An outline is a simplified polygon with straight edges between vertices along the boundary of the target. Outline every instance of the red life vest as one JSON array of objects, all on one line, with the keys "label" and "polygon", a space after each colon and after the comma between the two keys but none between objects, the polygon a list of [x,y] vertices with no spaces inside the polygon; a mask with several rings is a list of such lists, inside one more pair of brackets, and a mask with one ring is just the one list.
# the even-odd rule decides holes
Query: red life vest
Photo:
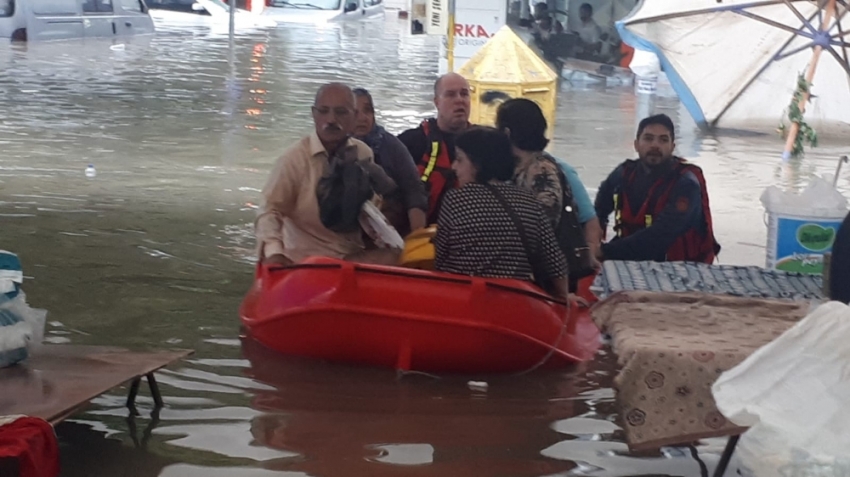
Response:
[{"label": "red life vest", "polygon": [[415,158],[421,179],[429,196],[429,207],[427,215],[427,223],[432,224],[436,222],[443,195],[449,190],[455,187],[456,181],[454,173],[451,168],[451,161],[447,145],[442,138],[435,119],[429,119],[422,122],[421,126],[430,144],[429,150],[420,158]]},{"label": "red life vest", "polygon": [[627,195],[623,191],[634,183],[639,163],[636,159],[627,161],[623,168],[623,183],[614,198],[615,206],[615,230],[618,237],[626,237],[651,226],[653,221],[662,211],[668,203],[672,189],[680,177],[688,172],[692,172],[699,182],[701,194],[701,205],[704,224],[704,232],[694,226],[676,239],[666,252],[666,261],[688,261],[712,264],[721,248],[715,239],[706,183],[702,170],[698,167],[681,158],[675,158],[678,162],[672,171],[658,179],[651,187],[644,202],[636,211],[628,201]]}]

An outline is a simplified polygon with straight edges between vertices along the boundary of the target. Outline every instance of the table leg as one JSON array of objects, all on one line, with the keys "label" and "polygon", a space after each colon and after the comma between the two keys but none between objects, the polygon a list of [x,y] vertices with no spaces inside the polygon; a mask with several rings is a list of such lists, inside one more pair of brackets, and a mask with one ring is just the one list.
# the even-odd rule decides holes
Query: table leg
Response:
[{"label": "table leg", "polygon": [[148,383],[156,408],[161,408],[164,404],[156,381],[153,372],[146,375]]},{"label": "table leg", "polygon": [[141,377],[134,379],[131,384],[126,404],[129,409],[135,413],[137,413],[135,406],[135,400],[138,393],[139,385],[140,385]]},{"label": "table leg", "polygon": [[716,469],[713,477],[721,477],[724,475],[735,449],[739,440],[740,435],[734,435],[729,438],[726,446]]}]

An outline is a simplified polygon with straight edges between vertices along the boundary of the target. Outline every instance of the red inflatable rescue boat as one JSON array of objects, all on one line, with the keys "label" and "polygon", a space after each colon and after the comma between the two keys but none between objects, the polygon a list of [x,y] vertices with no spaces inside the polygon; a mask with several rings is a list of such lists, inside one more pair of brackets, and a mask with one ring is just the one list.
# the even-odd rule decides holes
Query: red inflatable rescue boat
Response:
[{"label": "red inflatable rescue boat", "polygon": [[517,372],[535,367],[556,368],[592,358],[599,346],[599,331],[590,318],[588,309],[572,304],[568,318],[565,304],[557,302],[532,284],[516,280],[486,279],[397,267],[358,264],[334,259],[314,257],[290,267],[258,267],[256,281],[240,307],[241,320],[250,337],[270,348],[284,354],[410,370],[458,373],[484,373]]}]

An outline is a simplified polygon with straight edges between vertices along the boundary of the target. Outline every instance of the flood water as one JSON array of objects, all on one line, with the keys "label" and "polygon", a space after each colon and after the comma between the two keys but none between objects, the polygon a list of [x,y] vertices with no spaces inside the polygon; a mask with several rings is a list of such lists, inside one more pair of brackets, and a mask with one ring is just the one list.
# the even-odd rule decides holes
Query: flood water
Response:
[{"label": "flood water", "polygon": [[[309,107],[318,84],[334,80],[367,87],[374,94],[380,122],[397,133],[432,113],[431,90],[437,67],[438,38],[409,37],[403,24],[388,15],[386,20],[322,28],[306,26],[238,36],[231,57],[226,37],[202,31],[159,31],[155,37],[126,42],[73,42],[0,48],[0,142],[0,247],[18,253],[24,265],[26,294],[32,306],[49,310],[46,340],[56,343],[195,349],[193,357],[158,374],[166,406],[154,420],[148,415],[153,402],[144,393],[139,399],[142,415],[128,422],[123,388],[96,399],[90,408],[58,426],[64,477],[142,477],[391,476],[701,475],[716,463],[724,441],[629,455],[616,422],[612,384],[615,360],[602,350],[598,360],[567,372],[488,378],[488,392],[469,390],[466,377],[396,376],[395,372],[285,359],[240,341],[237,310],[253,274],[251,226],[266,174],[281,151],[311,128]],[[676,101],[662,101],[659,106],[679,123],[678,151],[706,170],[723,263],[761,265],[764,261],[765,226],[758,197],[767,185],[802,186],[813,173],[833,173],[840,149],[828,141],[803,159],[783,165],[778,159],[783,142],[773,134],[700,135]],[[588,187],[594,189],[613,167],[632,153],[635,102],[630,89],[603,90],[564,83],[560,92],[553,152],[575,165]],[[96,178],[84,176],[88,163],[96,167]],[[849,184],[844,174],[838,185],[846,191]]]}]

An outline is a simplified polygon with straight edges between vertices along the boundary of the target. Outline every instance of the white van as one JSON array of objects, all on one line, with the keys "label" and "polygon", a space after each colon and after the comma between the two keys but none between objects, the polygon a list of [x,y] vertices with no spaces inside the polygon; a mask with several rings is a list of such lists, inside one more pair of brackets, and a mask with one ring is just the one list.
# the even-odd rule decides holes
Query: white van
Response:
[{"label": "white van", "polygon": [[[151,17],[157,27],[208,27],[214,29],[226,29],[230,27],[230,7],[221,0],[148,0],[148,5]],[[238,8],[233,16],[234,26],[237,30],[260,28],[273,28],[278,25],[273,19]]]},{"label": "white van", "polygon": [[154,25],[144,0],[0,0],[0,37],[20,41],[34,41],[57,40],[93,37],[111,37],[154,33]]},{"label": "white van", "polygon": [[273,18],[278,24],[285,23],[320,23],[344,21],[353,21],[373,18],[383,16],[384,12],[383,0],[266,0],[266,6],[261,14]]},{"label": "white van", "polygon": [[[149,0],[149,12],[156,26],[196,27],[201,26],[213,28],[229,28],[230,15],[229,5],[220,0]],[[278,25],[274,20],[246,10],[237,8],[234,17],[234,26],[236,30],[259,28],[273,28]]]}]

